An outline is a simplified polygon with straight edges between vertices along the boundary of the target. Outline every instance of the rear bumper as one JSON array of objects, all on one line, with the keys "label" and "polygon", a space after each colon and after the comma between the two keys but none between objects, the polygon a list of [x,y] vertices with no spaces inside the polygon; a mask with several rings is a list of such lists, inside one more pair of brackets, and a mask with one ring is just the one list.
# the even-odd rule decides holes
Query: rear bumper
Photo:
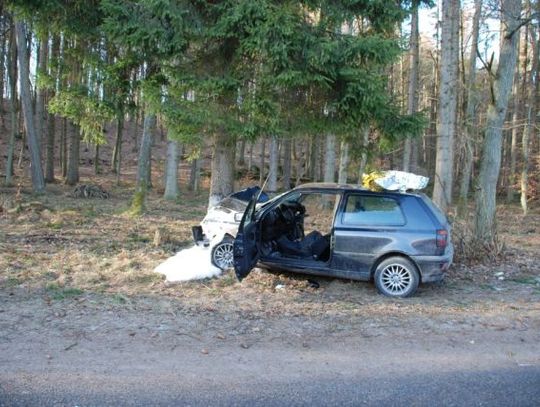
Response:
[{"label": "rear bumper", "polygon": [[412,256],[413,261],[415,262],[419,269],[422,283],[442,281],[452,263],[454,252],[453,245],[451,244],[447,248],[445,254],[441,256]]}]

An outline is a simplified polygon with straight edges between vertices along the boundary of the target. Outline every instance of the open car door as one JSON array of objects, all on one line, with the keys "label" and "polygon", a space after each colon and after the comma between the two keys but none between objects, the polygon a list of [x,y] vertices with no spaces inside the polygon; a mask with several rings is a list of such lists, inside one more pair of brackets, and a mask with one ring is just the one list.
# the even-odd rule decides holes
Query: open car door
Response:
[{"label": "open car door", "polygon": [[233,248],[234,264],[235,273],[239,281],[240,281],[247,276],[256,264],[259,258],[257,228],[258,224],[255,220],[255,213],[258,196],[254,196],[250,201],[244,213],[235,239]]}]

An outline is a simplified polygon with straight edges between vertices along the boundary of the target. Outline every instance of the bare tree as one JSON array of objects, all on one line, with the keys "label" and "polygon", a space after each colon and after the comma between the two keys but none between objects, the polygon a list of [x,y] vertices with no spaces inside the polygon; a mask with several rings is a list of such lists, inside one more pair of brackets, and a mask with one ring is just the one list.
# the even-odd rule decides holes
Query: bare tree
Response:
[{"label": "bare tree", "polygon": [[475,212],[475,237],[477,241],[486,244],[492,243],[496,230],[495,214],[496,206],[496,188],[499,175],[501,162],[502,130],[512,86],[514,70],[516,66],[518,47],[519,29],[521,25],[520,17],[521,7],[521,0],[501,0],[501,41],[498,68],[492,77],[490,101],[487,113],[486,125],[482,156],[475,200],[476,207]]},{"label": "bare tree", "polygon": [[[413,0],[411,14],[411,31],[409,44],[410,48],[409,53],[409,60],[410,64],[409,69],[408,93],[407,106],[407,114],[412,114],[417,112],[418,108],[418,99],[419,55],[419,51],[418,4],[418,0]],[[410,171],[412,166],[415,170],[417,166],[417,162],[410,162],[413,157],[417,158],[417,154],[412,154],[412,149],[417,148],[416,141],[408,137],[405,140],[403,159],[403,171]]]},{"label": "bare tree", "polygon": [[212,173],[211,180],[209,200],[209,207],[215,206],[221,200],[226,196],[232,193],[234,188],[235,150],[235,142],[234,138],[227,135],[224,130],[220,130],[215,133],[214,139],[211,172]]},{"label": "bare tree", "polygon": [[324,165],[324,182],[335,182],[335,173],[336,151],[336,136],[333,134],[328,134],[325,139],[326,141],[324,158],[325,156]]},{"label": "bare tree", "polygon": [[146,202],[146,197],[150,184],[151,149],[153,142],[156,125],[156,115],[152,113],[147,113],[144,119],[144,124],[138,161],[137,172],[136,189],[131,208],[132,212],[136,215],[140,214],[144,211]]},{"label": "bare tree", "polygon": [[453,161],[454,157],[454,142],[456,126],[459,48],[459,28],[460,4],[459,0],[442,0],[442,9],[441,58],[437,136],[436,164],[433,197],[434,201],[443,211],[447,211],[452,201]]},{"label": "bare tree", "polygon": [[464,128],[465,132],[464,139],[464,159],[461,177],[460,190],[459,197],[460,201],[460,205],[464,207],[467,203],[470,186],[470,182],[473,165],[473,142],[476,138],[477,118],[476,112],[478,103],[478,99],[477,92],[475,88],[476,74],[476,63],[477,57],[480,19],[482,11],[482,0],[475,0],[471,39],[471,45],[468,63],[468,76],[466,82],[466,99],[464,117]]},{"label": "bare tree", "polygon": [[30,153],[32,185],[35,193],[43,193],[45,190],[45,183],[41,164],[39,143],[34,124],[34,118],[30,85],[29,76],[29,63],[27,51],[27,43],[24,23],[20,21],[15,20],[20,77],[20,93],[26,131],[28,148]]},{"label": "bare tree", "polygon": [[179,156],[178,141],[174,140],[168,140],[167,145],[166,161],[165,172],[165,185],[164,198],[168,200],[176,200],[179,194],[178,179],[178,172]]},{"label": "bare tree", "polygon": [[12,181],[14,165],[14,159],[15,141],[18,130],[17,109],[17,48],[15,30],[13,21],[11,21],[9,45],[9,53],[7,61],[8,74],[10,93],[10,112],[11,128],[7,152],[6,171],[5,181],[6,185],[11,185]]},{"label": "bare tree", "polygon": [[340,147],[340,158],[338,176],[338,183],[343,184],[347,184],[348,174],[348,169],[350,161],[349,144],[346,140],[342,140]]},{"label": "bare tree", "polygon": [[270,145],[269,168],[268,182],[266,188],[269,193],[275,193],[277,190],[278,168],[279,166],[279,147],[278,140],[276,136],[272,136],[270,140]]},{"label": "bare tree", "polygon": [[283,140],[283,168],[282,189],[286,190],[290,189],[291,179],[291,171],[292,167],[291,160],[291,156],[292,140],[288,137]]},{"label": "bare tree", "polygon": [[[530,33],[532,40],[533,47],[532,54],[532,64],[527,86],[528,92],[527,96],[526,117],[526,124],[523,131],[522,142],[522,154],[523,158],[521,175],[520,180],[520,187],[521,193],[520,200],[523,213],[527,215],[528,209],[527,199],[529,190],[528,185],[530,158],[530,145],[535,133],[537,129],[536,125],[537,121],[538,101],[538,97],[540,86],[538,82],[540,79],[539,67],[540,63],[540,26],[535,30],[531,29]],[[536,12],[540,19],[540,1],[536,1]],[[528,2],[529,8],[532,4]]]}]

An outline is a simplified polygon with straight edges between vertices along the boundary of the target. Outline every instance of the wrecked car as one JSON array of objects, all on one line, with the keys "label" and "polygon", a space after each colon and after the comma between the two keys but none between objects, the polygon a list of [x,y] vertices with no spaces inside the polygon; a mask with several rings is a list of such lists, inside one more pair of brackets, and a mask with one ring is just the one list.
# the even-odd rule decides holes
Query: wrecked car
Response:
[{"label": "wrecked car", "polygon": [[262,205],[257,205],[256,194],[246,207],[233,243],[234,272],[240,281],[256,266],[266,269],[367,281],[373,281],[380,293],[393,297],[407,297],[413,295],[420,283],[441,281],[453,260],[453,247],[450,234],[451,230],[448,220],[425,194],[393,191],[372,191],[360,186],[319,183],[300,185]]},{"label": "wrecked car", "polygon": [[215,206],[210,208],[200,225],[192,227],[193,236],[196,244],[211,248],[211,261],[213,265],[223,270],[233,267],[233,243],[243,214],[250,200],[255,195],[257,195],[257,202],[262,203],[269,200],[268,195],[262,191],[258,186],[253,186],[229,195],[222,200]]}]

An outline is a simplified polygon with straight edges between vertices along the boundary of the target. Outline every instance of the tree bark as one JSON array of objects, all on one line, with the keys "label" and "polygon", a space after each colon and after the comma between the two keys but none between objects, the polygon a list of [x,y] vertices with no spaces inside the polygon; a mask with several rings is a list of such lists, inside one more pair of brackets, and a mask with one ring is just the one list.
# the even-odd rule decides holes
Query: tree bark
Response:
[{"label": "tree bark", "polygon": [[276,193],[277,189],[278,172],[279,164],[279,145],[278,140],[276,136],[272,136],[270,140],[270,146],[269,169],[269,174],[266,189],[268,193],[272,194]]},{"label": "tree bark", "polygon": [[190,175],[189,185],[189,189],[194,192],[198,192],[199,190],[200,168],[201,158],[197,158],[192,160],[191,164]]},{"label": "tree bark", "polygon": [[358,184],[362,185],[363,179],[363,175],[365,171],[367,163],[368,155],[369,141],[370,127],[366,125],[361,129],[362,143],[362,149],[359,166],[358,173]]},{"label": "tree bark", "polygon": [[350,161],[349,147],[349,143],[347,141],[343,140],[340,147],[340,159],[338,177],[338,183],[343,184],[347,184],[348,174],[348,169]]},{"label": "tree bark", "polygon": [[15,25],[17,40],[18,55],[20,71],[20,92],[27,138],[28,147],[30,152],[32,184],[34,193],[43,193],[45,190],[45,183],[41,164],[39,143],[34,125],[34,118],[32,106],[32,99],[29,78],[29,68],[27,54],[27,44],[25,30],[23,23],[16,20]]},{"label": "tree bark", "polygon": [[[45,173],[45,178],[46,182],[51,183],[55,180],[54,174],[55,162],[55,138],[56,124],[55,122],[56,116],[49,112],[48,117],[47,140],[46,150]],[[54,35],[52,41],[51,58],[58,58],[60,51],[60,35]],[[50,72],[51,76],[56,78],[57,81],[61,81],[60,76],[61,72],[59,66],[54,73],[52,68],[50,68]]]},{"label": "tree bark", "polygon": [[246,139],[244,138],[242,138],[240,142],[238,158],[238,165],[240,166],[244,166],[245,164],[245,155]]},{"label": "tree bark", "polygon": [[434,202],[440,207],[443,212],[447,211],[452,202],[454,143],[456,127],[459,50],[459,15],[460,4],[459,0],[442,0],[442,13],[441,62],[439,96],[439,105],[436,155],[436,166],[433,197]]},{"label": "tree bark", "polygon": [[253,152],[254,142],[252,141],[250,141],[248,151],[248,161],[247,168],[248,166],[248,171],[251,175],[253,164]]},{"label": "tree bark", "polygon": [[175,200],[179,197],[178,175],[179,153],[178,145],[178,141],[174,140],[169,140],[167,144],[166,166],[165,175],[165,185],[164,198],[168,200]]},{"label": "tree bark", "polygon": [[466,83],[466,105],[464,115],[464,128],[465,132],[464,155],[463,169],[461,179],[459,196],[461,211],[466,207],[468,199],[473,163],[473,141],[476,140],[477,134],[476,130],[477,124],[477,118],[476,111],[478,103],[478,97],[475,89],[476,73],[476,61],[477,57],[480,19],[482,11],[482,0],[475,0],[475,9],[473,19],[470,54],[468,64],[468,77]]},{"label": "tree bark", "polygon": [[149,113],[144,117],[144,122],[143,131],[139,153],[137,171],[136,188],[134,197],[131,206],[131,210],[134,215],[138,215],[144,212],[146,204],[146,197],[149,187],[150,182],[149,175],[150,173],[149,168],[151,164],[151,151],[156,123],[156,118],[155,114]]},{"label": "tree bark", "polygon": [[285,191],[291,188],[291,152],[292,140],[288,137],[283,140],[283,174],[282,187]]},{"label": "tree bark", "polygon": [[123,108],[121,108],[117,115],[117,127],[115,143],[112,156],[111,163],[111,168],[112,172],[118,175],[120,172],[120,167],[122,144],[123,133],[124,127],[124,113]]},{"label": "tree bark", "polygon": [[[408,93],[407,114],[411,115],[417,112],[418,108],[418,82],[419,60],[419,40],[418,17],[418,0],[413,0],[411,14],[411,26],[409,60],[410,61],[409,72]],[[408,137],[405,140],[403,159],[403,171],[411,171],[411,168],[417,169],[417,154],[412,154],[413,147],[417,147],[412,145],[414,140]],[[410,162],[415,158],[415,162]]]},{"label": "tree bark", "polygon": [[512,88],[513,74],[516,64],[518,45],[521,4],[521,0],[502,0],[501,24],[503,28],[501,34],[501,44],[499,62],[491,88],[491,97],[488,109],[482,157],[475,199],[475,239],[479,242],[486,244],[492,243],[496,233],[496,222],[495,218],[496,204],[496,188],[500,170],[502,138],[502,130],[507,109],[509,96]]},{"label": "tree bark", "polygon": [[8,186],[12,184],[14,165],[14,156],[16,135],[18,131],[17,105],[17,49],[15,31],[13,21],[10,28],[10,34],[9,55],[7,60],[8,64],[8,75],[10,90],[10,110],[11,128],[7,154],[6,171],[5,182]]},{"label": "tree bark", "polygon": [[[6,80],[6,76],[10,76],[8,72],[7,75],[4,69],[4,60],[9,59],[8,52],[8,36],[3,34],[0,38],[0,129],[5,130],[6,128],[5,124],[4,97],[4,87]],[[0,32],[7,33],[7,16],[4,12],[2,3],[0,5]]]},{"label": "tree bark", "polygon": [[[530,146],[535,134],[538,107],[537,94],[539,87],[538,80],[540,80],[540,75],[539,71],[540,65],[540,27],[535,31],[531,29],[531,36],[533,45],[532,64],[528,81],[527,108],[527,121],[526,126],[523,132],[522,145],[522,150],[523,160],[520,181],[520,199],[522,210],[525,216],[528,212],[528,201],[527,201],[529,190],[528,186],[529,178],[530,154]],[[536,2],[536,7],[537,11],[540,15],[540,2]]]},{"label": "tree bark", "polygon": [[[45,129],[46,119],[45,102],[48,92],[36,84],[36,104],[35,121],[36,135],[39,141],[40,146],[45,144]],[[40,41],[37,73],[37,77],[46,73],[47,71],[49,37],[47,32]]]},{"label": "tree bark", "polygon": [[209,207],[213,207],[225,197],[233,192],[234,188],[235,152],[235,145],[234,138],[229,136],[222,129],[215,134],[214,139],[213,152],[211,170],[211,176],[209,202]]},{"label": "tree bark", "polygon": [[65,183],[68,185],[76,185],[79,181],[80,144],[80,129],[78,125],[70,123],[69,141],[67,153],[67,169],[65,179]]},{"label": "tree bark", "polygon": [[335,173],[336,151],[336,136],[333,134],[328,134],[325,139],[325,146],[324,175],[324,182],[328,182],[332,183],[335,182]]},{"label": "tree bark", "polygon": [[62,178],[65,178],[67,175],[67,150],[68,128],[68,124],[67,119],[63,118],[62,121],[61,137],[60,144],[60,162]]},{"label": "tree bark", "polygon": [[524,103],[527,98],[527,76],[528,54],[528,31],[525,27],[523,34],[523,40],[518,37],[518,49],[521,48],[520,54],[518,58],[518,68],[516,69],[514,81],[514,110],[512,114],[512,127],[510,153],[510,165],[506,188],[506,195],[507,202],[512,202],[514,198],[514,189],[516,185],[516,169],[518,149],[518,141],[519,135],[523,133],[524,126]]},{"label": "tree bark", "polygon": [[[306,163],[309,146],[308,141],[301,140],[293,146],[295,147],[293,152],[295,160],[296,165],[295,166],[295,186],[298,186],[301,182],[305,172],[305,163]],[[305,147],[305,153],[304,150],[304,145]]]},{"label": "tree bark", "polygon": [[259,182],[260,186],[262,187],[264,183],[265,179],[265,165],[266,145],[266,138],[263,137],[261,140],[261,150],[260,161]]}]

